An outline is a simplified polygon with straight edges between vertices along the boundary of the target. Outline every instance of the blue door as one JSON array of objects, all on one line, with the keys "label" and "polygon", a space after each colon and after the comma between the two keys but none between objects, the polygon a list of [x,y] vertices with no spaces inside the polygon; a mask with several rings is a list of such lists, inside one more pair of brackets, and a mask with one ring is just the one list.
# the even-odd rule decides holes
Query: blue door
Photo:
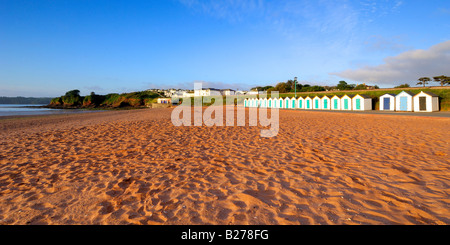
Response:
[{"label": "blue door", "polygon": [[406,96],[402,96],[401,98],[400,96],[400,111],[407,111],[407,98]]},{"label": "blue door", "polygon": [[383,103],[384,104],[383,109],[386,110],[390,110],[390,98],[384,98]]}]

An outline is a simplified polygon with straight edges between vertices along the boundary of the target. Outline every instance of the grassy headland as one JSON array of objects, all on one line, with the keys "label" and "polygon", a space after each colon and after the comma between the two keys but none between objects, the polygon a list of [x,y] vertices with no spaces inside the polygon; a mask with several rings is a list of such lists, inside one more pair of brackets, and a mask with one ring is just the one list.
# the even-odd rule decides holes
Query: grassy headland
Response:
[{"label": "grassy headland", "polygon": [[144,91],[127,93],[117,94],[119,93],[113,93],[105,95],[98,95],[92,92],[90,95],[84,96],[79,96],[79,90],[73,90],[68,92],[63,96],[57,97],[52,99],[50,103],[47,107],[54,108],[72,109],[87,108],[93,109],[96,108],[106,109],[125,108],[139,108],[146,107],[150,104],[156,102],[156,98],[161,97],[159,94],[152,92],[148,91]]}]

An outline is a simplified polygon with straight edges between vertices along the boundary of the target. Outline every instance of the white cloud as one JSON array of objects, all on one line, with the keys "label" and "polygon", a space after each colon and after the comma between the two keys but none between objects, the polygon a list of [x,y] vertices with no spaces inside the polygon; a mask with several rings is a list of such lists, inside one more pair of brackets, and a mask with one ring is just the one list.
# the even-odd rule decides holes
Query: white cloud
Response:
[{"label": "white cloud", "polygon": [[330,73],[330,75],[334,75],[356,81],[367,82],[372,82],[378,84],[398,84],[404,82],[417,81],[418,78],[426,76],[431,77],[441,75],[450,75],[450,40],[438,44],[431,47],[427,50],[420,49],[407,51],[395,56],[384,58],[384,64],[373,66],[367,66],[356,69],[350,69],[339,72]]}]

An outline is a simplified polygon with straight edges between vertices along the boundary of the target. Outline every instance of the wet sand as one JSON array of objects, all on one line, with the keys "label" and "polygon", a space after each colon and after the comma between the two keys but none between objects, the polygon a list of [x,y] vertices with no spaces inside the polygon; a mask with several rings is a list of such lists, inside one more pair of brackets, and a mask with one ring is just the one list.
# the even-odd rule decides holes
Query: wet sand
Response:
[{"label": "wet sand", "polygon": [[142,109],[142,110],[98,112],[82,114],[0,119],[0,224],[248,224],[450,224],[450,146],[450,118],[340,113],[324,113],[280,110],[280,127],[278,135],[272,138],[260,138],[261,127],[174,127],[170,119],[172,109]]}]

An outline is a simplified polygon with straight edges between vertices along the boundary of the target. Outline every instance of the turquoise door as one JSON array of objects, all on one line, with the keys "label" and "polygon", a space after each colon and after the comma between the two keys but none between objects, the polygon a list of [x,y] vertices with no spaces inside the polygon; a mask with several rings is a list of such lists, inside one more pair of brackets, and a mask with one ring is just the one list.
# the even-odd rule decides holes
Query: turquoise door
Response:
[{"label": "turquoise door", "polygon": [[317,100],[315,100],[315,108],[318,109],[319,109],[319,101]]},{"label": "turquoise door", "polygon": [[282,100],[278,101],[281,102],[279,104],[279,108],[282,108]]},{"label": "turquoise door", "polygon": [[271,102],[273,101],[269,100],[269,107],[271,107]]},{"label": "turquoise door", "polygon": [[402,96],[401,98],[400,96],[400,110],[403,111],[407,111],[407,98],[406,96]]},{"label": "turquoise door", "polygon": [[335,99],[334,102],[334,109],[338,109],[338,99]]},{"label": "turquoise door", "polygon": [[285,108],[289,108],[289,102],[287,101],[285,101]]},{"label": "turquoise door", "polygon": [[300,100],[299,101],[299,108],[302,108],[302,102],[304,101]]},{"label": "turquoise door", "polygon": [[244,107],[247,107],[247,101],[245,99],[244,103]]},{"label": "turquoise door", "polygon": [[359,110],[361,109],[360,100],[361,99],[356,99],[356,109]]},{"label": "turquoise door", "polygon": [[307,100],[306,103],[306,108],[309,109],[310,109],[310,100]]},{"label": "turquoise door", "polygon": [[295,108],[295,100],[292,100],[292,108]]},{"label": "turquoise door", "polygon": [[348,107],[348,99],[344,99],[344,109],[346,109],[347,111]]},{"label": "turquoise door", "polygon": [[324,103],[323,107],[324,105],[324,109],[328,109],[328,100],[324,100],[323,103]]}]

